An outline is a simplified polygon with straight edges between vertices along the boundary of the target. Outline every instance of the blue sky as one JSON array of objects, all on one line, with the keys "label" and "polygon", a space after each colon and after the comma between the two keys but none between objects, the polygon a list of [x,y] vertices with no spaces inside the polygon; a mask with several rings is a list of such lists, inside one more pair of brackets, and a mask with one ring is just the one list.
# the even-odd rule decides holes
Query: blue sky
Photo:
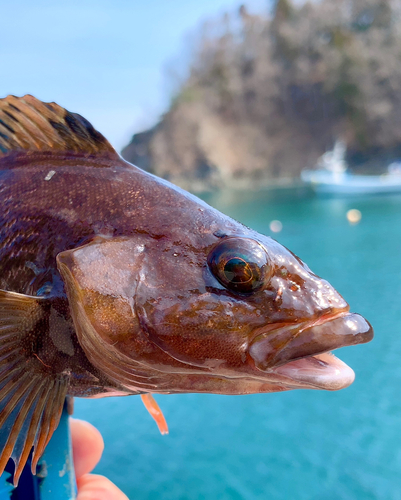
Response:
[{"label": "blue sky", "polygon": [[[169,100],[165,74],[166,65],[173,60],[179,60],[184,51],[188,33],[196,29],[202,20],[215,16],[225,10],[232,10],[243,2],[236,0],[73,0],[66,1],[21,0],[0,0],[1,16],[0,61],[0,97],[10,94],[19,95],[30,93],[45,101],[55,101],[71,111],[77,112],[89,119],[111,142],[118,149],[124,146],[134,132],[152,125],[166,108]],[[267,10],[268,0],[249,0],[245,3],[253,10]]]}]

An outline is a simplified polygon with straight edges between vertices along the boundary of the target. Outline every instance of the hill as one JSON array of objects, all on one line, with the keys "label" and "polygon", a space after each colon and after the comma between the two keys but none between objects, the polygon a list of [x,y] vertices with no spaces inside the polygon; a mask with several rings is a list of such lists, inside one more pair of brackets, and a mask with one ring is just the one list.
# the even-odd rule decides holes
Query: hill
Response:
[{"label": "hill", "polygon": [[180,86],[167,112],[155,127],[134,137],[122,153],[125,158],[141,167],[193,191],[209,190],[224,187],[256,187],[298,178],[301,170],[314,165],[318,157],[332,146],[337,138],[346,141],[350,165],[357,171],[381,171],[388,161],[401,157],[401,5],[398,0],[323,0],[318,3],[295,4],[288,0],[278,0],[271,15],[250,15],[244,5],[239,11],[205,23],[198,38],[186,80]]}]

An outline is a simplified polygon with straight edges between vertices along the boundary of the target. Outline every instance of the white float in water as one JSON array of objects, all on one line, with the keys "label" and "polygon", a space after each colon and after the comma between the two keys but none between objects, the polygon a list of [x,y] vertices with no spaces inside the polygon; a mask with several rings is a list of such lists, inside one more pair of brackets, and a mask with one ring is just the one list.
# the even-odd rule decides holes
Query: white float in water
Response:
[{"label": "white float in water", "polygon": [[357,209],[351,209],[347,211],[346,217],[350,224],[358,224],[360,221],[362,216],[361,212]]},{"label": "white float in water", "polygon": [[281,231],[283,226],[280,220],[274,220],[270,222],[270,226],[269,226],[271,231],[277,233]]}]

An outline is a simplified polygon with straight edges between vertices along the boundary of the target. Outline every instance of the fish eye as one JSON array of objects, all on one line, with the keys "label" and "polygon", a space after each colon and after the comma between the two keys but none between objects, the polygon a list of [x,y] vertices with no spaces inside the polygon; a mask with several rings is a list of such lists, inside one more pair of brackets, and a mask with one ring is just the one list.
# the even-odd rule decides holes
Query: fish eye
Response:
[{"label": "fish eye", "polygon": [[267,253],[263,246],[256,241],[248,238],[231,237],[224,240],[215,246],[210,253],[208,257],[208,264],[211,271],[220,283],[227,289],[241,293],[251,293],[261,289],[269,277],[271,268]]}]

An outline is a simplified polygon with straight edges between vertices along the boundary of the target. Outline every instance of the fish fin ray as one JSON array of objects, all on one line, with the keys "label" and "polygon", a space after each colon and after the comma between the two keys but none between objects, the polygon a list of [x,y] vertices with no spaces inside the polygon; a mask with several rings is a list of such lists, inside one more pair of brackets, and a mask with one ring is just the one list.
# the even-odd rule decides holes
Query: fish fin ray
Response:
[{"label": "fish fin ray", "polygon": [[141,399],[146,409],[155,421],[161,434],[168,434],[168,428],[167,423],[163,414],[162,411],[153,397],[151,393],[141,394]]},{"label": "fish fin ray", "polygon": [[84,118],[78,114],[69,112],[55,103],[45,103],[30,95],[19,97],[11,95],[0,100],[0,158],[12,152],[18,151],[67,152],[91,154],[106,153],[119,157],[117,153],[108,141]]},{"label": "fish fin ray", "polygon": [[14,485],[16,486],[32,447],[34,447],[32,468],[36,470],[36,465],[59,422],[69,385],[69,374],[57,373],[35,354],[35,339],[39,333],[35,330],[42,319],[48,299],[23,295],[17,293],[0,290],[0,324],[4,326],[0,331],[0,474],[2,473],[9,459],[12,458],[15,464]]}]

